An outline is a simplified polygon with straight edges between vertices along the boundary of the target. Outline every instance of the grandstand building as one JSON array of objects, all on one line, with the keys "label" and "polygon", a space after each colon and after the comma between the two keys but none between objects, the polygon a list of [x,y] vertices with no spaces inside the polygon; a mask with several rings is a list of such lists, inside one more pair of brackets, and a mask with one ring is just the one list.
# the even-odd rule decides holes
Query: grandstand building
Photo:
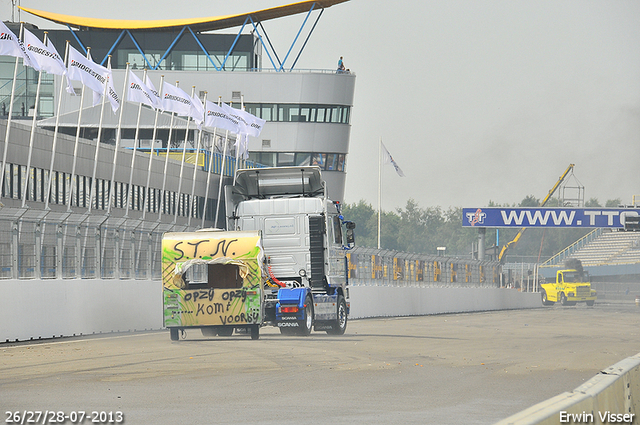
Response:
[{"label": "grandstand building", "polygon": [[[154,110],[136,103],[121,102],[122,119],[107,106],[101,115],[101,104],[93,105],[91,91],[73,81],[75,96],[66,93],[62,77],[37,72],[11,56],[0,56],[0,147],[3,169],[0,191],[0,279],[54,278],[119,279],[158,279],[160,243],[164,231],[183,231],[206,227],[225,227],[222,185],[230,183],[238,167],[320,165],[331,199],[341,201],[344,193],[355,82],[355,74],[328,70],[297,70],[296,64],[325,9],[349,0],[307,1],[231,16],[160,21],[128,21],[85,18],[21,8],[32,15],[68,27],[46,31],[48,39],[64,57],[67,39],[78,52],[90,53],[94,62],[113,69],[114,88],[123,99],[127,63],[140,79],[144,71],[157,89],[162,79],[200,98],[227,103],[267,120],[259,137],[249,137],[249,161],[236,161],[234,149],[235,135],[204,127],[201,134],[189,120],[166,113],[157,114]],[[299,14],[302,25],[285,54],[274,51],[265,28],[269,20]],[[42,41],[45,29],[26,23],[25,27]],[[20,32],[20,23],[5,22],[17,36]],[[35,106],[38,79],[41,78],[37,114]],[[218,33],[231,28],[239,30],[235,35]],[[13,91],[14,69],[18,69]]]},{"label": "grandstand building", "polygon": [[[335,69],[321,70],[299,70],[294,68],[307,40],[297,35],[285,56],[274,51],[263,24],[268,20],[298,14],[305,18],[298,35],[306,31],[309,37],[325,8],[348,0],[322,0],[302,2],[254,12],[216,18],[158,21],[117,21],[76,17],[22,8],[30,14],[67,26],[68,30],[47,30],[47,37],[63,56],[67,39],[76,50],[85,53],[89,51],[94,61],[106,66],[110,57],[116,91],[122,92],[126,63],[140,78],[145,67],[149,78],[157,88],[163,75],[166,82],[179,86],[188,93],[194,88],[196,96],[245,108],[249,112],[268,121],[259,137],[249,139],[249,165],[282,166],[315,164],[322,168],[332,199],[343,200],[355,80],[354,73],[337,73]],[[71,96],[60,90],[61,78],[43,72],[37,116],[38,138],[49,139],[57,121],[60,133],[75,138],[81,96]],[[142,111],[137,145],[138,156],[144,155],[145,150],[172,147],[170,171],[175,167],[185,141],[190,152],[196,151],[198,134],[192,123],[186,134],[186,119],[175,118],[172,125],[168,114],[161,114],[155,141],[151,142],[154,124],[154,112],[145,106]],[[105,197],[109,191],[108,176],[113,165],[110,156],[119,155],[123,166],[117,177],[128,176],[127,161],[131,159],[136,123],[137,105],[127,103],[121,128],[120,154],[112,153],[116,139],[117,115],[104,112],[100,141],[108,154],[97,156],[99,185],[106,182]],[[72,173],[68,147],[63,141],[55,160],[65,158],[52,171],[63,174],[62,179],[79,176],[75,184],[85,190],[90,184],[94,160],[89,151],[97,140],[100,106],[93,106],[89,94],[82,105],[81,139],[76,173]],[[48,173],[50,155],[43,149],[36,149],[30,171],[26,170],[27,158],[20,158],[19,146],[27,149],[28,137],[11,139],[2,195],[6,206],[14,205],[11,200],[23,197],[25,175],[37,181],[30,188],[43,188],[41,177]],[[34,110],[38,73],[31,68],[21,66],[17,81],[12,120],[29,128]],[[0,115],[7,118],[15,58],[3,55],[0,59]],[[210,159],[207,151],[221,156],[224,150],[224,132],[205,132],[200,157],[188,156],[187,161],[198,162],[202,170]],[[197,193],[194,202],[216,204],[218,195],[214,189],[204,194],[200,179],[196,179]],[[141,158],[137,163],[132,189],[144,188],[144,172],[149,161]],[[180,177],[189,189],[192,182],[187,175],[194,172],[188,164]],[[232,134],[228,144],[229,166],[235,167]],[[27,28],[42,40],[45,30],[27,24]],[[184,195],[170,189],[170,197],[180,206]],[[151,165],[152,183],[165,171]],[[237,34],[215,33],[226,28],[240,28]],[[26,200],[44,203],[43,197],[29,194]],[[189,213],[180,208],[177,221],[184,221]],[[19,34],[19,23],[6,23],[15,33]],[[213,209],[209,208],[206,224],[214,218]],[[80,83],[73,82],[77,95],[81,92]],[[162,187],[156,187],[155,197],[161,197]],[[87,201],[79,199],[73,207],[85,205]],[[129,185],[126,179],[114,183]],[[52,145],[41,141],[37,146]],[[177,172],[168,178],[176,180]],[[110,194],[117,195],[117,186]]]}]

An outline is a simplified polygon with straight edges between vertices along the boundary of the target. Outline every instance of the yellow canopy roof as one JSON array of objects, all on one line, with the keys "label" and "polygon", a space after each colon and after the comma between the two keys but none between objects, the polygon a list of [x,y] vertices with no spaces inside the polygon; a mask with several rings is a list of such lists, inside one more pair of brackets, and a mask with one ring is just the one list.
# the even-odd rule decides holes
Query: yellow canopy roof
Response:
[{"label": "yellow canopy roof", "polygon": [[162,31],[174,29],[180,29],[185,26],[189,26],[192,30],[199,32],[216,30],[235,27],[243,25],[247,16],[251,16],[255,21],[264,21],[291,15],[308,12],[314,2],[318,8],[324,8],[350,0],[310,0],[247,13],[215,17],[184,19],[152,20],[127,20],[92,18],[79,17],[32,9],[18,6],[20,9],[39,17],[61,24],[80,29],[133,30]]}]

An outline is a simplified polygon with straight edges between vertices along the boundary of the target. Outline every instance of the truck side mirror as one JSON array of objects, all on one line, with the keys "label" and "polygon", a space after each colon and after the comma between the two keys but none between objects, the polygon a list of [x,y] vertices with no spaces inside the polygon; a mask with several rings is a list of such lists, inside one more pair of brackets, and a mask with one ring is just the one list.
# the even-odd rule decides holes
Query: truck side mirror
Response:
[{"label": "truck side mirror", "polygon": [[346,236],[347,245],[352,246],[350,245],[355,245],[355,237],[354,230],[352,229],[347,229]]},{"label": "truck side mirror", "polygon": [[356,226],[357,225],[353,222],[347,221],[345,225],[347,229],[346,234],[346,238],[347,246],[351,248],[356,245],[355,244],[355,234],[354,230]]}]

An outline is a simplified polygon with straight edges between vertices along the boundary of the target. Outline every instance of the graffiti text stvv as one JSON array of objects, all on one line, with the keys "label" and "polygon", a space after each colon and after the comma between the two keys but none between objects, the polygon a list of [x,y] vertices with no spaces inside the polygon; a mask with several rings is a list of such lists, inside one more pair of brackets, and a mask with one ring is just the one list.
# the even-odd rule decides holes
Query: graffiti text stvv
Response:
[{"label": "graffiti text stvv", "polygon": [[[174,250],[180,254],[180,256],[174,258],[174,261],[178,261],[186,257],[189,258],[201,258],[205,256],[214,257],[220,253],[226,257],[231,244],[237,241],[239,239],[234,239],[228,240],[225,239],[218,241],[214,252],[198,252],[200,245],[204,243],[210,242],[210,240],[202,240],[195,242],[190,242],[178,241],[173,247]],[[186,242],[187,247],[181,245],[185,244]]]}]

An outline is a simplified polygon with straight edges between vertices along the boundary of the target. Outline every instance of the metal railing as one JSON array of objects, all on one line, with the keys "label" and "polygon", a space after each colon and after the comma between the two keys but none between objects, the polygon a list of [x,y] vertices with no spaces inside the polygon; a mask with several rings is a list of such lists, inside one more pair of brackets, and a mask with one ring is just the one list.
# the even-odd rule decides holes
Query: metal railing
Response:
[{"label": "metal railing", "polygon": [[578,240],[543,263],[542,263],[540,267],[553,267],[561,263],[572,254],[588,244],[595,239],[600,236],[603,232],[603,228],[597,228]]},{"label": "metal railing", "polygon": [[351,283],[358,285],[418,286],[458,287],[463,286],[497,287],[500,283],[500,268],[498,262],[484,261],[469,259],[412,253],[357,247],[348,253],[349,261],[349,278]]},{"label": "metal railing", "polygon": [[[171,228],[150,231],[128,226],[114,227],[105,225],[65,223],[50,221],[13,221],[0,219],[0,279],[148,279],[159,280],[161,276],[160,258],[162,234]],[[180,231],[185,230],[183,225],[178,227]]]},{"label": "metal railing", "polygon": [[[159,280],[161,276],[161,243],[163,233],[167,231],[190,231],[196,229],[168,224],[161,228],[145,228],[140,224],[78,223],[41,220],[20,220],[0,219],[0,279],[146,279]],[[499,263],[456,258],[363,248],[357,248],[349,252],[349,275],[352,283],[358,285],[430,286],[477,286],[494,287],[499,285]]]}]

